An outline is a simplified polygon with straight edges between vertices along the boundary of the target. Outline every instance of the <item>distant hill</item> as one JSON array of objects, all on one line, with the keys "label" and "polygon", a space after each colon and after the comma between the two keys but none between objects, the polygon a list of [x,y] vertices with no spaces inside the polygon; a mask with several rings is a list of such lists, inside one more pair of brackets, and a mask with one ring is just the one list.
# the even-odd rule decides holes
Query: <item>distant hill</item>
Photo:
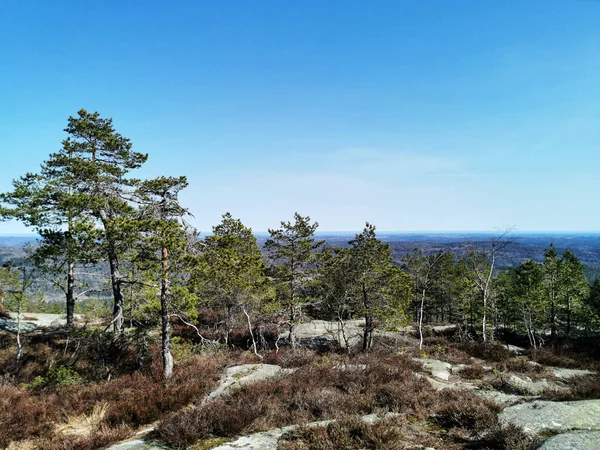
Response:
[{"label": "distant hill", "polygon": [[[511,233],[508,238],[513,242],[499,256],[499,267],[504,268],[516,266],[527,259],[542,261],[545,249],[552,243],[561,254],[568,247],[582,262],[586,268],[586,276],[591,281],[600,275],[600,233],[557,233]],[[394,258],[399,261],[407,254],[418,248],[428,255],[441,250],[451,250],[460,255],[465,253],[469,248],[488,249],[490,240],[494,235],[490,233],[458,232],[447,233],[439,232],[389,232],[381,231],[378,235],[380,239],[389,243],[393,251]],[[0,235],[0,264],[9,259],[23,257],[23,245],[35,242],[37,235]],[[317,239],[322,239],[333,246],[345,246],[354,236],[354,232],[322,232],[317,234]],[[268,237],[267,233],[261,232],[256,234],[258,242],[262,245]]]},{"label": "distant hill", "polygon": [[13,236],[7,235],[0,235],[0,265],[1,265],[10,260],[18,260],[24,257],[25,254],[24,249],[24,245],[36,242],[37,236],[33,235],[17,235]]},{"label": "distant hill", "polygon": [[37,240],[38,236],[34,235],[0,235],[0,247],[21,247],[29,243],[33,243]]}]

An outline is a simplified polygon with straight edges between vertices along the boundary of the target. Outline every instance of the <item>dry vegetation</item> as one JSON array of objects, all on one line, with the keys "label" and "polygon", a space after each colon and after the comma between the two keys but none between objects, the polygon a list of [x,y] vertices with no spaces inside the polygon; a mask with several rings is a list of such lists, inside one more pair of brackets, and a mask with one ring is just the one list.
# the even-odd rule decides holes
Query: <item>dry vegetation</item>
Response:
[{"label": "dry vegetation", "polygon": [[550,391],[544,394],[543,397],[548,400],[561,401],[572,401],[594,399],[600,399],[600,377],[599,373],[594,375],[587,375],[575,377],[568,380],[569,390],[567,391]]},{"label": "dry vegetation", "polygon": [[[162,383],[160,363],[155,346],[151,345],[145,364],[132,370],[135,355],[126,353],[112,362],[106,353],[95,353],[93,339],[79,344],[78,357],[71,358],[73,350],[65,352],[66,340],[57,334],[44,337],[39,335],[26,338],[27,355],[18,365],[14,360],[14,336],[1,333],[0,338],[0,360],[2,364],[2,382],[0,389],[0,448],[7,448],[12,441],[29,441],[34,448],[47,449],[98,449],[131,435],[132,429],[158,420],[165,414],[179,409],[207,395],[220,375],[220,369],[228,363],[224,357],[194,357],[175,367],[174,378],[167,384]],[[97,371],[90,370],[98,359],[104,359],[105,368]],[[72,376],[79,373],[85,374],[86,378]],[[100,418],[98,408],[102,405],[102,413]],[[54,370],[58,367],[69,369]],[[70,361],[71,366],[63,365]],[[104,379],[97,377],[104,374]]]},{"label": "dry vegetation", "polygon": [[[98,450],[131,436],[137,428],[159,421],[153,437],[175,448],[186,448],[199,442],[220,442],[224,439],[293,424],[302,426],[284,436],[280,448],[287,450],[314,449],[402,449],[417,445],[435,447],[439,450],[472,449],[533,449],[536,443],[517,429],[499,426],[497,405],[470,392],[449,390],[435,391],[426,380],[415,375],[422,368],[412,358],[425,356],[405,338],[403,342],[384,340],[371,353],[352,356],[339,352],[320,353],[302,348],[293,351],[287,347],[265,353],[263,362],[296,369],[287,376],[251,384],[203,404],[203,400],[213,388],[227,366],[258,362],[250,352],[230,350],[209,351],[201,349],[194,335],[177,326],[174,350],[178,360],[172,381],[162,383],[158,344],[147,336],[129,334],[115,338],[110,334],[80,329],[69,337],[60,330],[23,337],[26,350],[20,363],[15,362],[15,339],[13,334],[0,333],[0,362],[2,369],[0,387],[0,449],[20,441],[21,448]],[[494,385],[501,390],[511,390],[502,374],[514,373],[532,378],[549,376],[545,368],[530,361],[561,366],[573,366],[571,360],[549,350],[539,350],[517,358],[503,346],[495,343],[455,342],[448,338],[432,336],[425,340],[424,353],[428,357],[463,365],[457,376],[475,383]],[[547,392],[542,397],[551,400],[576,400],[600,397],[600,380],[597,375],[572,378],[569,382],[571,392]],[[361,421],[359,417],[374,413],[383,418],[373,424]],[[326,426],[306,426],[312,422],[335,419]],[[234,336],[241,341],[245,338],[241,331]]]},{"label": "dry vegetation", "polygon": [[[161,421],[154,436],[175,448],[186,448],[195,442],[214,437],[231,437],[293,424],[307,424],[314,421],[340,419],[324,428],[305,427],[287,436],[283,449],[377,448],[408,448],[409,443],[429,444],[439,449],[484,448],[493,442],[492,448],[533,448],[533,442],[520,433],[507,435],[501,431],[497,417],[499,409],[496,405],[473,394],[455,391],[436,392],[426,380],[416,377],[415,372],[420,368],[406,355],[378,353],[356,357],[348,365],[340,367],[337,362],[314,354],[311,363],[308,351],[303,351],[300,355],[304,363],[292,374],[284,378],[255,383],[198,407],[173,413]],[[361,422],[358,417],[375,412],[383,417],[388,413],[398,414],[371,425]],[[522,442],[522,447],[510,447],[507,439],[517,436]]]}]

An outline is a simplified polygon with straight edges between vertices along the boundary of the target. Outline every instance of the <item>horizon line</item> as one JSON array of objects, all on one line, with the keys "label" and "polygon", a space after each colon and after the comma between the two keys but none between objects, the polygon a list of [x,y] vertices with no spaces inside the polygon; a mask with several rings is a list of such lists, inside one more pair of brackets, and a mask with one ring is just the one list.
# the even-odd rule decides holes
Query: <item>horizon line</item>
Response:
[{"label": "horizon line", "polygon": [[[503,230],[377,230],[378,234],[455,234],[493,234],[501,232]],[[512,231],[509,233],[515,235],[520,234],[600,234],[600,230],[519,230],[517,231]],[[317,230],[314,234],[329,234],[336,233],[345,234],[362,232],[362,230]],[[0,233],[0,237],[20,237],[24,238],[31,237],[38,237],[39,235],[35,233]],[[268,230],[261,230],[257,231],[253,230],[253,234],[269,234]],[[206,232],[200,230],[197,234],[203,234],[205,235],[212,234],[212,231]]]}]

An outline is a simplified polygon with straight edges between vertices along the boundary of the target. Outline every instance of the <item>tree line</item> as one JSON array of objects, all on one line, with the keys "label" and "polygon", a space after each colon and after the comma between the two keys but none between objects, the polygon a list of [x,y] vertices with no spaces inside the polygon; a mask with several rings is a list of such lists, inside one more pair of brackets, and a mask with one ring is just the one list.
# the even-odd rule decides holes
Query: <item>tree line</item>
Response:
[{"label": "tree line", "polygon": [[[495,339],[495,331],[502,327],[525,333],[533,346],[582,333],[598,332],[600,309],[600,285],[598,280],[591,286],[585,281],[582,265],[569,250],[559,256],[551,245],[542,264],[528,261],[509,271],[497,271],[496,258],[510,242],[504,233],[491,240],[488,251],[474,250],[460,256],[445,250],[429,256],[417,250],[394,262],[390,246],[378,239],[375,226],[369,223],[344,247],[332,247],[314,237],[319,224],[298,213],[269,231],[269,238],[261,249],[250,228],[227,212],[209,236],[200,240],[198,231],[189,224],[190,211],[182,205],[178,196],[189,184],[184,176],[139,179],[134,176],[147,160],[148,155],[134,151],[131,141],[115,131],[111,120],[81,109],[67,124],[61,149],[42,163],[39,171],[14,179],[12,191],[0,194],[0,218],[20,220],[40,236],[38,243],[30,249],[25,263],[4,266],[1,279],[4,294],[24,300],[25,273],[41,273],[64,293],[68,330],[74,326],[75,303],[90,293],[83,279],[92,268],[105,267],[107,287],[112,297],[112,316],[105,330],[118,335],[125,332],[127,317],[131,326],[142,328],[160,324],[164,377],[172,375],[171,324],[176,320],[194,329],[204,344],[232,345],[232,333],[242,325],[247,331],[251,348],[258,358],[269,345],[277,345],[284,330],[288,345],[297,347],[296,328],[308,316],[337,322],[344,340],[347,320],[363,318],[362,351],[370,350],[376,328],[394,329],[415,321],[422,341],[424,323],[455,322],[463,338]],[[200,314],[213,310],[218,338],[206,339],[197,326]]]}]

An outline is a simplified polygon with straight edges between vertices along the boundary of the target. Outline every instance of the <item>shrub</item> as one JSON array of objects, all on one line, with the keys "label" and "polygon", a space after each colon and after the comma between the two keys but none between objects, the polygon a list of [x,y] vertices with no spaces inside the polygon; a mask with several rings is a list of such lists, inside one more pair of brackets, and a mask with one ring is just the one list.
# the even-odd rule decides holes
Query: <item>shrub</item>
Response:
[{"label": "shrub", "polygon": [[499,362],[504,362],[511,358],[511,353],[506,347],[499,343],[495,342],[485,342],[469,341],[462,344],[458,347],[470,355],[470,356],[488,361]]},{"label": "shrub", "polygon": [[315,359],[312,353],[309,362],[284,378],[259,382],[240,388],[224,397],[213,400],[202,406],[173,413],[160,422],[155,435],[173,447],[185,447],[198,440],[213,436],[231,436],[293,424],[336,418],[348,415],[360,415],[380,411],[390,411],[424,415],[426,410],[435,402],[435,393],[427,381],[414,377],[415,363],[406,356],[373,354],[359,356],[343,367],[336,366],[322,359]]},{"label": "shrub", "polygon": [[509,425],[496,426],[480,441],[480,448],[506,450],[533,450],[537,448],[539,443],[538,440],[528,435],[520,428],[511,424]]},{"label": "shrub", "polygon": [[570,401],[594,399],[600,399],[600,374],[595,374],[593,375],[586,375],[574,377],[568,380],[569,390],[555,390],[544,393],[544,398],[555,401]]},{"label": "shrub", "polygon": [[40,376],[36,377],[34,381],[30,386],[34,389],[41,389],[49,387],[62,387],[74,385],[81,383],[81,377],[76,371],[69,367],[62,365],[56,368],[51,369],[46,377]]},{"label": "shrub", "polygon": [[392,450],[409,448],[410,443],[419,448],[424,445],[433,446],[438,444],[437,440],[415,430],[410,430],[404,420],[400,418],[378,420],[375,424],[367,423],[356,417],[342,419],[324,426],[307,426],[298,428],[282,436],[278,447],[282,450],[323,450],[336,449],[343,450],[366,449],[385,449]]},{"label": "shrub", "polygon": [[530,359],[540,364],[566,368],[577,368],[582,366],[582,363],[572,358],[555,352],[550,349],[544,348],[539,348],[537,349],[533,349],[528,352]]},{"label": "shrub", "polygon": [[[5,448],[13,440],[33,440],[44,444],[36,444],[34,448],[106,448],[104,443],[121,439],[126,430],[156,421],[168,413],[182,408],[206,396],[218,378],[217,370],[221,362],[202,358],[193,358],[184,366],[175,364],[173,378],[166,384],[162,382],[160,364],[156,361],[149,369],[147,374],[139,372],[103,382],[84,385],[72,385],[61,387],[55,384],[49,385],[43,390],[31,390],[10,386],[0,385],[0,448]],[[66,417],[90,414],[94,406],[101,402],[109,403],[109,407],[94,438],[57,437],[54,433],[52,424],[60,423]],[[55,376],[56,380],[64,380],[70,377]],[[56,373],[71,375],[63,370],[57,370]]]},{"label": "shrub", "polygon": [[271,351],[266,353],[263,360],[263,363],[279,365],[285,368],[299,367],[311,364],[319,359],[319,355],[316,351],[300,347],[293,349],[287,347],[279,348],[279,351]]},{"label": "shrub", "polygon": [[444,390],[439,393],[440,403],[435,406],[433,418],[434,422],[446,428],[462,428],[480,432],[489,430],[498,425],[498,414],[502,408],[495,403],[484,399],[472,393],[464,391]]},{"label": "shrub", "polygon": [[530,362],[526,357],[516,357],[497,364],[496,366],[499,370],[529,375],[531,377],[538,377],[546,373],[546,368],[539,364]]},{"label": "shrub", "polygon": [[482,379],[486,372],[483,367],[479,364],[476,364],[463,368],[459,373],[462,378],[473,380],[474,379]]}]

